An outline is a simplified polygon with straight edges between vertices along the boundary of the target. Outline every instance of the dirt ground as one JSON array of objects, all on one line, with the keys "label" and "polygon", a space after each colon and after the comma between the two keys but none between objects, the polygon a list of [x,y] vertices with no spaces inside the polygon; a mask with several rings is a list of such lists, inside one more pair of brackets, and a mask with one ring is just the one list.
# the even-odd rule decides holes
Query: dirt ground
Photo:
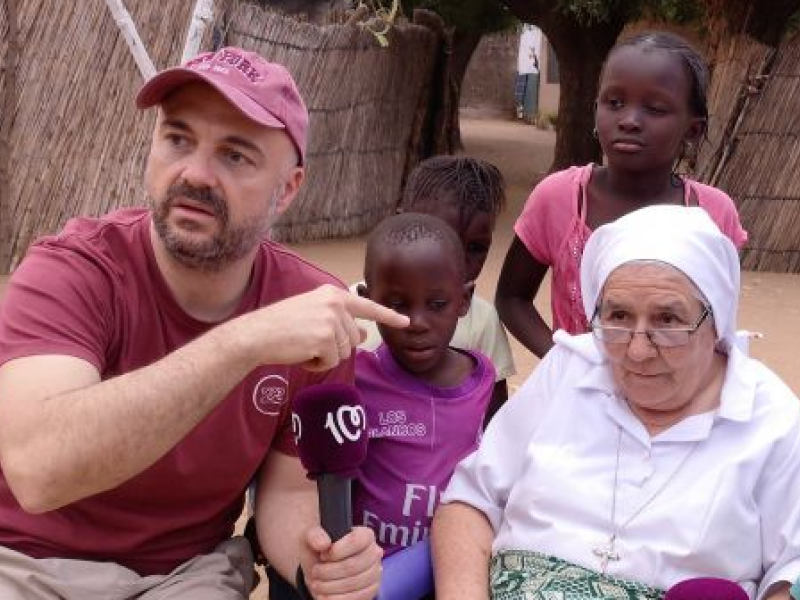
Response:
[{"label": "dirt ground", "polygon": [[[465,144],[465,153],[483,158],[496,164],[505,175],[509,203],[498,223],[491,252],[478,283],[478,293],[488,299],[492,298],[504,255],[513,237],[513,224],[534,184],[544,175],[551,162],[554,134],[523,123],[496,119],[471,119],[462,119],[462,131]],[[740,328],[763,333],[764,337],[752,343],[751,354],[764,362],[780,375],[795,392],[800,394],[800,275],[744,272],[739,313]],[[294,245],[294,250],[330,271],[349,283],[362,278],[364,239],[360,238]],[[519,344],[511,340],[518,374],[509,381],[513,390],[530,374],[537,360]],[[549,282],[545,281],[536,305],[549,318]]]}]

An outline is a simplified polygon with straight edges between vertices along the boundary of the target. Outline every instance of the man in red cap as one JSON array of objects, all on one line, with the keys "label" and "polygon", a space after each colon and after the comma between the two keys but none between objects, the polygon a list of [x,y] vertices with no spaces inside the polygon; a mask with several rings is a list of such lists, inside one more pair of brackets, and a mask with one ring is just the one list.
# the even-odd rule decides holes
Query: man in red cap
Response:
[{"label": "man in red cap", "polygon": [[0,313],[0,598],[55,599],[190,598],[194,600],[248,597],[253,583],[252,555],[243,538],[231,537],[249,481],[257,480],[256,516],[262,549],[274,568],[290,580],[304,573],[307,593],[317,598],[373,599],[380,577],[380,551],[368,529],[358,528],[334,544],[318,525],[316,490],[304,476],[291,435],[290,398],[306,385],[352,379],[351,350],[361,339],[354,317],[374,319],[395,327],[407,326],[407,318],[347,292],[337,280],[267,239],[271,225],[296,196],[304,176],[308,114],[292,78],[284,68],[238,48],[224,48],[158,74],[141,89],[136,104],[159,109],[146,171],[150,209],[124,209],[98,219],[73,218],[61,233],[35,243],[11,280]]}]

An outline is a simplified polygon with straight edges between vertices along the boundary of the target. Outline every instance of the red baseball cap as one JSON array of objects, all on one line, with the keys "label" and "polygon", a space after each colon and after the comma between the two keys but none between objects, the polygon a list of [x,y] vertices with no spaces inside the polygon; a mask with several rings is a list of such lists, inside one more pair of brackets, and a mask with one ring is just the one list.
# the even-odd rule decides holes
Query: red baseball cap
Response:
[{"label": "red baseball cap", "polygon": [[203,53],[188,61],[184,65],[164,70],[153,77],[141,88],[136,98],[137,108],[144,109],[160,104],[169,94],[185,84],[195,81],[203,81],[211,85],[247,117],[264,126],[284,129],[298,150],[301,165],[305,163],[305,157],[308,126],[308,111],[291,75],[285,67],[267,61],[258,54],[234,47],[226,47],[213,52]]}]

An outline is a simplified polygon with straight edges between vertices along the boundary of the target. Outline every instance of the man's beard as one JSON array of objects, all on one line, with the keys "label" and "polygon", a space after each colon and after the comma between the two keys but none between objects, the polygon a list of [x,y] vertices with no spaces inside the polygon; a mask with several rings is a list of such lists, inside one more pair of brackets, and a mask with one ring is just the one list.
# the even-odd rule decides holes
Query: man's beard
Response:
[{"label": "man's beard", "polygon": [[[268,235],[272,219],[270,215],[263,219],[254,219],[237,227],[231,224],[227,202],[221,195],[207,188],[196,188],[184,183],[177,183],[168,189],[162,201],[153,203],[153,221],[156,231],[170,256],[186,268],[208,272],[218,272],[227,265],[244,257]],[[169,212],[177,200],[182,198],[190,199],[202,205],[212,213],[218,222],[218,231],[210,238],[203,240],[193,239],[169,224],[168,219]]]}]

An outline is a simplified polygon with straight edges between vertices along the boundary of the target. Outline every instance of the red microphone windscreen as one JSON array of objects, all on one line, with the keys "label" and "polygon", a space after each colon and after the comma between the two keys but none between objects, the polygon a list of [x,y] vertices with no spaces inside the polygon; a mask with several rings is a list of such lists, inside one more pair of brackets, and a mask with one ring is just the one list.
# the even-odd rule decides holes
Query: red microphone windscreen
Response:
[{"label": "red microphone windscreen", "polygon": [[311,479],[315,479],[322,473],[336,474],[344,478],[353,478],[357,476],[359,467],[366,457],[368,442],[366,427],[366,416],[357,389],[351,385],[335,383],[326,383],[304,388],[294,397],[292,405],[292,425],[301,461]]},{"label": "red microphone windscreen", "polygon": [[705,577],[686,580],[675,585],[668,590],[664,600],[748,600],[748,596],[742,587],[734,582],[725,579]]}]

